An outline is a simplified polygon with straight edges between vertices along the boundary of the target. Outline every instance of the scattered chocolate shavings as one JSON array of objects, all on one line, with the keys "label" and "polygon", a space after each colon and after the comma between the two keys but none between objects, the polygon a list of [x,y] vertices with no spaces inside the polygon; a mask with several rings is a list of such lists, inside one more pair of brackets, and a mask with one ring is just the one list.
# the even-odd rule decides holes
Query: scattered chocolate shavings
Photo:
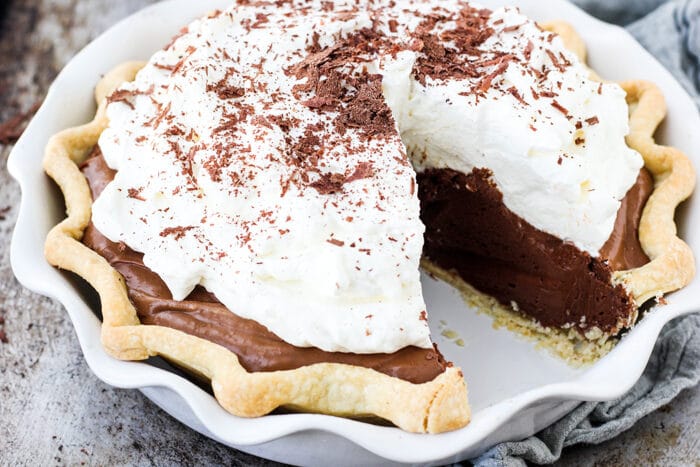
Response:
[{"label": "scattered chocolate shavings", "polygon": [[437,36],[433,34],[425,34],[420,37],[423,46],[421,51],[426,54],[429,59],[437,61],[445,58],[447,54],[445,47],[441,44]]},{"label": "scattered chocolate shavings", "polygon": [[371,162],[364,161],[359,163],[352,174],[345,179],[344,183],[350,183],[354,181],[366,178],[371,178],[374,174],[374,170]]},{"label": "scattered chocolate shavings", "polygon": [[361,129],[368,136],[380,137],[392,134],[395,130],[395,125],[391,111],[383,98],[381,82],[381,75],[370,75],[367,82],[361,84],[355,97],[338,117],[337,122],[342,134],[342,128],[348,127]]},{"label": "scattered chocolate shavings", "polygon": [[130,100],[134,94],[132,91],[126,90],[115,90],[111,95],[107,97],[107,102],[111,103],[118,102],[122,102],[127,105],[133,110],[135,108],[133,104]]},{"label": "scattered chocolate shavings", "polygon": [[256,20],[250,27],[254,29],[260,28],[263,24],[265,24],[269,22],[269,20],[266,15],[265,15],[261,13],[257,13],[255,18]]},{"label": "scattered chocolate shavings", "polygon": [[136,90],[116,89],[111,95],[107,97],[107,103],[121,102],[127,105],[133,110],[134,106],[130,99],[138,95],[149,95],[153,93],[154,87],[152,84],[146,91]]},{"label": "scattered chocolate shavings", "polygon": [[329,243],[336,246],[340,247],[344,246],[344,242],[343,241],[332,238],[327,240],[325,240]]},{"label": "scattered chocolate shavings", "polygon": [[214,92],[223,100],[242,97],[246,94],[244,88],[227,84],[226,78],[225,78],[215,84],[208,84],[206,90],[209,92]]},{"label": "scattered chocolate shavings", "polygon": [[[304,135],[300,138],[298,142],[292,145],[292,150],[297,159],[306,161],[310,158],[317,158],[323,151],[323,145],[321,139],[311,129],[307,128]],[[311,160],[312,165],[315,165],[316,160]]]},{"label": "scattered chocolate shavings", "polygon": [[569,111],[564,107],[556,100],[553,100],[551,104],[552,106],[566,116],[569,116]]},{"label": "scattered chocolate shavings", "polygon": [[308,185],[315,189],[322,195],[342,192],[344,185],[358,180],[371,177],[375,174],[371,162],[360,162],[351,174],[328,173],[322,174],[318,180]]},{"label": "scattered chocolate shavings", "polygon": [[14,143],[20,138],[26,127],[26,123],[30,120],[41,105],[41,100],[31,106],[29,110],[17,114],[6,121],[0,124],[0,145],[6,145]]},{"label": "scattered chocolate shavings", "polygon": [[398,28],[398,24],[397,20],[393,19],[391,19],[388,21],[388,25],[390,32],[395,33],[397,32]]},{"label": "scattered chocolate shavings", "polygon": [[[438,21],[450,21],[452,17],[433,15],[425,19],[416,29],[414,39],[410,47],[415,50],[423,52],[423,56],[418,58],[414,74],[417,80],[425,85],[426,76],[435,79],[445,79],[455,77],[468,77],[475,78],[484,73],[481,69],[485,66],[479,63],[478,58],[485,54],[478,47],[494,34],[494,30],[488,25],[491,11],[467,6],[460,11],[459,16],[455,19],[456,27],[452,30],[445,31],[438,37],[431,33]],[[447,48],[441,45],[445,41],[453,43],[454,47]]]},{"label": "scattered chocolate shavings", "polygon": [[585,138],[581,137],[577,137],[574,141],[576,145],[581,145],[585,144]]},{"label": "scattered chocolate shavings", "polygon": [[171,227],[163,229],[159,234],[161,237],[165,237],[173,235],[175,240],[178,240],[185,236],[187,232],[195,228],[194,226],[179,226],[177,227]]},{"label": "scattered chocolate shavings", "polygon": [[521,28],[524,24],[523,22],[523,24],[513,25],[503,28],[503,32],[512,32],[516,31]]},{"label": "scattered chocolate shavings", "polygon": [[597,116],[595,116],[585,120],[586,123],[591,126],[595,125],[599,123],[599,120]]},{"label": "scattered chocolate shavings", "polygon": [[141,196],[141,192],[143,191],[143,187],[139,188],[130,188],[129,187],[127,196],[130,198],[135,199],[141,201],[146,201],[144,200],[146,199]]},{"label": "scattered chocolate shavings", "polygon": [[512,86],[506,91],[514,97],[523,105],[527,105],[526,101],[523,98],[517,89],[513,86]]},{"label": "scattered chocolate shavings", "polygon": [[327,173],[322,175],[316,182],[310,184],[311,187],[316,189],[322,195],[341,192],[346,179],[345,175],[337,173]]},{"label": "scattered chocolate shavings", "polygon": [[176,126],[172,126],[164,133],[168,136],[182,136],[186,133],[185,132],[182,128]]},{"label": "scattered chocolate shavings", "polygon": [[554,67],[558,69],[560,72],[564,72],[566,70],[566,66],[565,64],[560,62],[560,61],[557,57],[551,50],[547,49],[546,48],[545,52],[549,57]]},{"label": "scattered chocolate shavings", "polygon": [[336,101],[329,97],[319,96],[315,96],[303,102],[303,104],[312,109],[317,109],[330,111],[335,109],[336,105]]},{"label": "scattered chocolate shavings", "polygon": [[175,66],[176,65],[169,65],[157,63],[155,63],[152,65],[156,68],[172,72],[174,70]]},{"label": "scattered chocolate shavings", "polygon": [[171,73],[175,73],[179,71],[183,66],[189,57],[197,50],[194,46],[191,45],[186,48],[185,54],[175,65]]}]

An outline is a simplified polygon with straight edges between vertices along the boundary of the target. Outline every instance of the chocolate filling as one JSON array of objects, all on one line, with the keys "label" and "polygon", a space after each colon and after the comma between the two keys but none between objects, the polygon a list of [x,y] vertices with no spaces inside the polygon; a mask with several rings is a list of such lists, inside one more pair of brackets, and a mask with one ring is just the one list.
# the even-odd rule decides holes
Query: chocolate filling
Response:
[{"label": "chocolate filling", "polygon": [[[519,312],[532,317],[545,326],[560,327],[575,326],[581,333],[596,326],[606,333],[615,334],[635,311],[636,305],[623,287],[611,285],[612,272],[641,266],[649,261],[639,243],[637,233],[642,210],[653,188],[653,180],[646,169],[642,169],[636,182],[623,200],[611,236],[602,249],[598,259],[570,244],[535,228],[505,207],[500,192],[490,179],[491,173],[485,169],[475,169],[468,174],[448,169],[430,169],[418,174],[419,197],[421,201],[421,217],[426,226],[424,255],[440,267],[457,272],[465,281],[509,306],[516,302]],[[285,370],[323,362],[341,363],[365,367],[415,383],[431,381],[449,366],[437,349],[405,348],[392,354],[355,354],[323,351],[316,348],[299,348],[286,343],[257,322],[237,316],[222,305],[215,296],[198,286],[185,301],[175,301],[163,281],[143,264],[142,256],[122,243],[111,242],[91,224],[85,230],[83,243],[101,255],[125,277],[129,296],[142,323],[170,327],[224,346],[236,354],[244,368],[250,372]],[[94,199],[116,175],[107,165],[96,147],[80,168],[88,181]]]},{"label": "chocolate filling", "polygon": [[455,271],[460,277],[481,291],[493,296],[505,305],[513,307],[548,327],[573,327],[583,333],[595,326],[607,334],[617,333],[634,315],[637,305],[621,285],[613,286],[611,280],[612,272],[641,266],[649,261],[639,243],[637,232],[642,210],[653,188],[653,180],[646,169],[642,169],[636,183],[627,194],[618,213],[613,233],[602,249],[600,257],[594,258],[571,244],[537,229],[504,206],[501,193],[491,180],[491,172],[485,169],[475,169],[468,174],[448,169],[430,169],[418,174],[419,197],[421,201],[421,217],[426,226],[424,256],[443,269]]},{"label": "chocolate filling", "polygon": [[[257,322],[239,317],[219,303],[215,296],[198,286],[184,301],[174,301],[163,280],[143,264],[142,255],[128,248],[125,244],[112,242],[102,235],[91,223],[86,229],[83,238],[83,243],[106,259],[125,279],[129,296],[143,324],[170,327],[226,347],[237,355],[242,366],[250,372],[285,370],[323,362],[348,364],[369,368],[414,383],[431,381],[445,370],[448,364],[436,348],[424,349],[416,347],[407,347],[391,354],[355,354],[335,352],[325,352],[316,348],[299,348],[285,342]],[[97,146],[80,168],[88,181],[93,198],[97,197],[116,173],[107,166]]]}]

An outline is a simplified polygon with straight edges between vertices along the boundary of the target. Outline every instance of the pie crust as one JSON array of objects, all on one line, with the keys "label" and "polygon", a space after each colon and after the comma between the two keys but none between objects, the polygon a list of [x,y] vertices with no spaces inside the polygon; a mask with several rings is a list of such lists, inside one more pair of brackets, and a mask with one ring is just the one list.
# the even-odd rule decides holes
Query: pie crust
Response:
[{"label": "pie crust", "polygon": [[[654,178],[654,189],[643,210],[638,231],[640,243],[650,262],[638,268],[614,272],[613,284],[622,283],[639,307],[651,299],[660,299],[664,294],[681,288],[690,283],[695,274],[694,256],[689,246],[678,237],[674,216],[676,207],[691,195],[695,185],[695,171],[688,157],[676,148],[655,144],[654,133],[666,115],[666,105],[662,92],[655,84],[640,79],[617,83],[626,91],[630,113],[629,120],[630,132],[626,139],[628,146],[642,154],[645,167]],[[539,346],[546,348],[574,365],[589,364],[606,354],[613,348],[619,338],[607,336],[598,328],[591,328],[584,337],[574,329],[548,328],[502,304],[492,297],[478,291],[452,271],[447,271],[424,259],[421,264],[425,271],[457,288],[469,305],[492,316],[494,327],[505,327],[537,342]],[[566,48],[575,53],[582,63],[586,63],[586,48],[584,42],[571,24],[561,21],[539,23],[543,29],[557,33],[562,39]],[[621,327],[630,327],[637,321],[637,312],[626,322],[620,323]],[[591,70],[592,79],[602,80]]]}]

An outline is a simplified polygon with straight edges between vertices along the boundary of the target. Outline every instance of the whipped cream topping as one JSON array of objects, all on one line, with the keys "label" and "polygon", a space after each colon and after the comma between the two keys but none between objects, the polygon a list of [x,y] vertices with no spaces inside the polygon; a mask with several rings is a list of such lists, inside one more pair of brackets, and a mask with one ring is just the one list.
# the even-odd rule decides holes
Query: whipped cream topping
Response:
[{"label": "whipped cream topping", "polygon": [[620,87],[587,81],[585,67],[564,50],[559,39],[543,31],[512,8],[488,12],[459,1],[380,0],[360,9],[352,2],[245,2],[191,23],[169,46],[154,55],[133,83],[126,83],[111,96],[107,111],[110,123],[98,141],[108,165],[119,172],[93,205],[93,223],[106,237],[144,253],[144,263],[164,280],[176,300],[184,299],[196,285],[203,285],[235,314],[258,321],[290,344],[353,353],[392,352],[410,345],[431,346],[417,268],[423,243],[414,171],[406,155],[407,146],[416,167],[489,168],[507,206],[534,226],[572,242],[595,255],[610,234],[619,202],[636,178],[642,159],[624,146],[627,110]]},{"label": "whipped cream topping", "polygon": [[[409,345],[431,347],[419,279],[419,261],[423,243],[415,176],[386,107],[386,131],[370,132],[350,122],[342,134],[334,123],[340,112],[319,112],[308,94],[295,88],[301,81],[284,70],[306,57],[315,30],[319,48],[330,46],[349,31],[372,27],[368,12],[330,21],[329,13],[309,3],[308,16],[292,7],[271,4],[236,8],[195,22],[168,48],[155,54],[133,82],[124,85],[112,97],[108,110],[109,126],[98,141],[108,165],[119,172],[93,205],[93,223],[106,237],[144,253],[144,264],[161,277],[177,300],[183,299],[200,283],[234,313],[261,323],[285,341],[297,346],[314,346],[324,350],[360,353],[391,352]],[[374,81],[381,97],[380,81]]]},{"label": "whipped cream topping", "polygon": [[[508,208],[537,228],[574,244],[596,257],[611,234],[621,201],[636,179],[643,164],[642,157],[626,145],[625,137],[628,133],[628,108],[622,88],[614,83],[602,83],[589,79],[590,71],[563,44],[561,38],[540,28],[514,8],[502,8],[483,16],[480,27],[491,32],[484,41],[466,54],[469,65],[466,71],[445,79],[429,74],[422,80],[411,79],[421,55],[402,56],[386,67],[385,88],[404,143],[412,155],[416,169],[447,167],[467,173],[474,168],[489,168]],[[444,37],[459,27],[447,18],[430,31],[435,37]],[[440,2],[445,9],[457,8],[458,2]]]}]

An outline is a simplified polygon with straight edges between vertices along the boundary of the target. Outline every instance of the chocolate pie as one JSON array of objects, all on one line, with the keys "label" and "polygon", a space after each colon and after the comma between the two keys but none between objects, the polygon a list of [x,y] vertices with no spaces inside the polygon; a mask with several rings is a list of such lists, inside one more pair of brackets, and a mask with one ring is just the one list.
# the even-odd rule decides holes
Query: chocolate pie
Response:
[{"label": "chocolate pie", "polygon": [[585,67],[585,49],[573,29],[562,23],[540,26],[510,7],[491,11],[457,0],[444,1],[306,2],[242,2],[193,22],[146,63],[126,63],[106,75],[96,88],[98,110],[93,122],[54,135],[47,147],[44,168],[63,190],[69,215],[47,237],[46,256],[53,265],[81,274],[100,294],[103,315],[102,342],[109,353],[120,359],[137,360],[158,354],[209,380],[222,407],[239,416],[261,416],[279,407],[355,417],[379,417],[411,432],[443,432],[467,425],[470,416],[464,377],[431,342],[418,265],[462,290],[470,302],[524,333],[538,335],[570,360],[589,361],[609,349],[618,334],[635,323],[640,304],[686,285],[694,273],[692,253],[675,234],[673,209],[692,192],[695,177],[687,158],[675,149],[656,145],[652,136],[663,115],[663,97],[647,82],[605,83]]}]

